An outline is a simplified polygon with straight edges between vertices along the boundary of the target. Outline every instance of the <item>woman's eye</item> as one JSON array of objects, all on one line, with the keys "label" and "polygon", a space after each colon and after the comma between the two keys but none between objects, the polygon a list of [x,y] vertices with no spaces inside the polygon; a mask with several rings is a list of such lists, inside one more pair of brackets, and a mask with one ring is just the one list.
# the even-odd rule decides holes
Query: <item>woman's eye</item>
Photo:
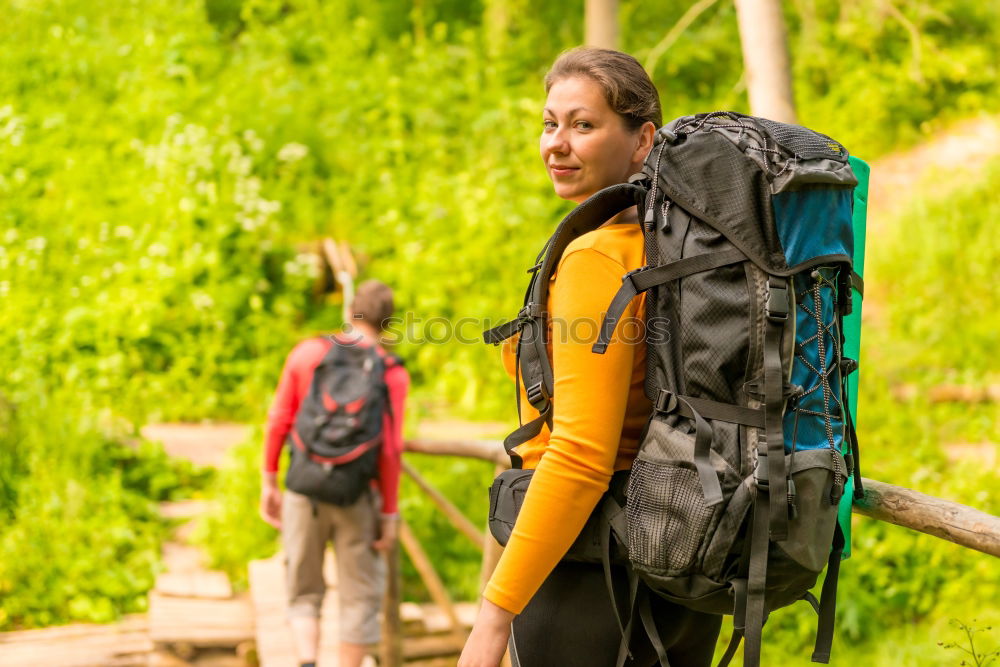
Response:
[{"label": "woman's eye", "polygon": [[577,121],[576,126],[578,129],[587,130],[591,129],[594,127],[587,121],[580,120],[582,121]]},{"label": "woman's eye", "polygon": [[554,121],[550,120],[546,120],[544,121],[543,122],[543,128],[546,130],[553,130],[555,129],[557,125]]}]

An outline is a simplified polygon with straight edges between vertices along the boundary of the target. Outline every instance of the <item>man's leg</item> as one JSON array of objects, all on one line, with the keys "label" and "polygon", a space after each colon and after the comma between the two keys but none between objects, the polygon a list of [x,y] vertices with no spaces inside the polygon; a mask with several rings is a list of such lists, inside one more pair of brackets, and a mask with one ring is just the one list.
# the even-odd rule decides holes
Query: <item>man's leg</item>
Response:
[{"label": "man's leg", "polygon": [[286,578],[288,601],[288,620],[299,663],[316,663],[319,645],[319,613],[325,591],[322,568],[324,550],[329,531],[329,518],[324,506],[317,504],[315,508],[310,498],[286,490],[282,505],[282,542],[286,558]]},{"label": "man's leg", "polygon": [[316,664],[320,637],[320,625],[318,616],[296,616],[289,618],[289,622],[294,646],[300,665]]},{"label": "man's leg", "polygon": [[379,515],[379,502],[373,493],[366,492],[353,506],[335,508],[333,542],[338,575],[338,586],[340,609],[340,667],[360,667],[365,656],[380,639],[380,628],[378,614],[381,604],[385,580],[385,567],[381,556],[372,546],[376,538]]},{"label": "man's leg", "polygon": [[370,648],[369,645],[357,644],[341,641],[339,644],[339,663],[340,667],[361,667],[362,663]]}]

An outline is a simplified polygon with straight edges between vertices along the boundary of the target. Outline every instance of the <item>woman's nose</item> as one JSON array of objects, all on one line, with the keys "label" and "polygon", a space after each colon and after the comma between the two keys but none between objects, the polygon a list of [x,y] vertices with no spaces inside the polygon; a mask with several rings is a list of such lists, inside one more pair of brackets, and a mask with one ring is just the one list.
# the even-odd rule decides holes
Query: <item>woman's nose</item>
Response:
[{"label": "woman's nose", "polygon": [[568,134],[561,128],[557,128],[552,132],[545,135],[545,149],[547,153],[564,154],[569,153]]}]

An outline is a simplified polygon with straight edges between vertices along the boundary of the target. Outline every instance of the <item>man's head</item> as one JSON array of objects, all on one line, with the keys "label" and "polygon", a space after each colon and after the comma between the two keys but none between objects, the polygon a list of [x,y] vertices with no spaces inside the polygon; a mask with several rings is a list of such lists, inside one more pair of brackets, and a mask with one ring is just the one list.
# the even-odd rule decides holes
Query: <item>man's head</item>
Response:
[{"label": "man's head", "polygon": [[378,333],[382,332],[388,325],[394,310],[393,292],[387,285],[377,280],[367,280],[358,285],[352,306],[352,323],[356,324],[362,322],[370,326]]}]

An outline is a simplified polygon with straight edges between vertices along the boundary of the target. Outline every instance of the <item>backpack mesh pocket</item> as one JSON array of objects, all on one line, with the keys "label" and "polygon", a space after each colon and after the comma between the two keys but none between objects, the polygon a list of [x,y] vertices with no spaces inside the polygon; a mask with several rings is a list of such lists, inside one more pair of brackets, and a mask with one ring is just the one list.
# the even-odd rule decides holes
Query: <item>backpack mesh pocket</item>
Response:
[{"label": "backpack mesh pocket", "polygon": [[660,572],[681,572],[691,567],[716,508],[706,506],[697,472],[690,467],[647,460],[640,457],[633,464],[627,498],[627,518],[630,558],[637,568]]}]

